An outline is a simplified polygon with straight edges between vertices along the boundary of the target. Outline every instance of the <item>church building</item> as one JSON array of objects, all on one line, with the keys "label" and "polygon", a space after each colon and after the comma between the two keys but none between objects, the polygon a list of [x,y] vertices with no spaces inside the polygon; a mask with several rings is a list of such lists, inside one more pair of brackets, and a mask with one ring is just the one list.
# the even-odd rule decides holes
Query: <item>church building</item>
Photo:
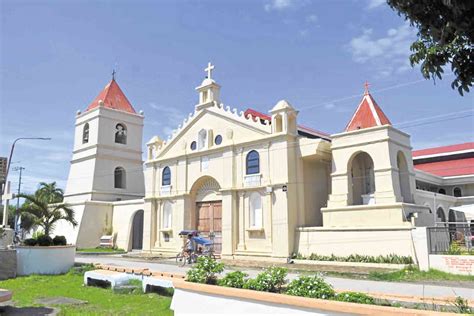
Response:
[{"label": "church building", "polygon": [[96,247],[103,234],[113,234],[117,247],[171,257],[181,250],[182,241],[178,234],[183,229],[198,229],[203,236],[214,239],[216,251],[224,258],[267,258],[284,260],[293,254],[379,255],[394,254],[416,257],[413,234],[416,227],[433,226],[451,216],[462,216],[462,212],[449,213],[451,209],[469,202],[459,192],[474,195],[474,170],[466,168],[455,175],[436,174],[430,164],[456,160],[473,159],[474,144],[464,144],[462,156],[456,155],[457,149],[440,149],[436,152],[412,151],[409,135],[393,126],[366,87],[363,97],[342,133],[331,135],[298,124],[298,110],[285,100],[278,101],[266,114],[250,109],[239,111],[224,105],[220,97],[220,86],[212,77],[213,65],[206,67],[207,76],[197,88],[197,104],[190,108],[191,112],[166,140],[155,135],[147,144],[142,156],[143,111],[138,114],[113,78],[84,112],[77,111],[73,154],[64,200],[74,208],[79,225],[75,229],[65,222],[55,231],[80,247]]}]

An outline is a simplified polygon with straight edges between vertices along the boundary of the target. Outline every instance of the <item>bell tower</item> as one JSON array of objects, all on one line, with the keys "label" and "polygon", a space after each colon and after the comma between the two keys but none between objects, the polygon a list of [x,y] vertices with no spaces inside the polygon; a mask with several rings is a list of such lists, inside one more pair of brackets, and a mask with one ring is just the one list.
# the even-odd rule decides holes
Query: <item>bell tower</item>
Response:
[{"label": "bell tower", "polygon": [[92,102],[84,112],[78,111],[76,116],[73,154],[65,194],[65,200],[71,202],[94,201],[113,201],[134,199],[143,197],[145,192],[142,163],[142,134],[144,117],[142,112],[137,113],[113,77],[112,79]]},{"label": "bell tower", "polygon": [[342,133],[331,135],[332,162],[331,189],[327,207],[322,209],[323,215],[323,223],[324,227],[373,226],[397,226],[410,225],[409,217],[413,214],[426,211],[414,206],[415,178],[409,135],[393,127],[390,121],[369,92],[367,83],[363,97],[352,117]]}]

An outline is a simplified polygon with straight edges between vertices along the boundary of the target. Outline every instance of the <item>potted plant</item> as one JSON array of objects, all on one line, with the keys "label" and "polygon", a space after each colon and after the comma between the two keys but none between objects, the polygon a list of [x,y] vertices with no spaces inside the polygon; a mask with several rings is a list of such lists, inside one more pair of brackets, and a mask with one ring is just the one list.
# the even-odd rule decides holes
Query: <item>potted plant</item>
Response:
[{"label": "potted plant", "polygon": [[31,238],[25,240],[23,245],[16,247],[17,251],[17,255],[18,267],[17,271],[19,275],[40,274],[58,274],[67,272],[74,265],[75,249],[75,245],[68,245],[64,236],[59,236],[51,237],[55,226],[59,221],[63,220],[70,223],[73,227],[77,225],[74,215],[74,211],[70,206],[63,202],[63,190],[57,187],[55,182],[51,183],[46,183],[42,182],[34,194],[19,194],[18,197],[26,199],[20,210],[23,223],[23,218],[30,223],[30,227],[38,227],[42,229],[42,232],[36,234]]}]

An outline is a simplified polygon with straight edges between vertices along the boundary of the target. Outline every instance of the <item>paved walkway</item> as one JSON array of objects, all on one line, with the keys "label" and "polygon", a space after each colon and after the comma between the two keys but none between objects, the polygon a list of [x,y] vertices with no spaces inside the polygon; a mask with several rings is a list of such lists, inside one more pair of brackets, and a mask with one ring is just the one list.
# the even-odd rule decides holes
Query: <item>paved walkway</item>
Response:
[{"label": "paved walkway", "polygon": [[[410,296],[442,298],[460,296],[466,299],[474,300],[474,289],[458,287],[433,285],[416,283],[389,282],[351,279],[332,277],[328,276],[324,278],[338,290],[361,291],[377,293]],[[184,273],[190,268],[189,266],[181,267],[177,266],[172,260],[164,260],[160,262],[153,262],[137,259],[124,258],[115,255],[99,256],[86,256],[76,255],[76,263],[97,263],[138,268],[147,268],[151,270],[175,273]],[[242,268],[241,270],[249,274],[250,278],[256,276],[260,271],[256,269]],[[291,272],[288,275],[288,279],[294,279],[300,274]]]}]

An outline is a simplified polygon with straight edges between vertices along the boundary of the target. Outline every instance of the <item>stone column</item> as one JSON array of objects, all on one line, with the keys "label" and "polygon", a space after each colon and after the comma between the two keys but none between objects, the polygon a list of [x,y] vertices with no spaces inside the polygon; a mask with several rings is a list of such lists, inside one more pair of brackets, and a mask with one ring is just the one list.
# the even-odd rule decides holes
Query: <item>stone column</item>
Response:
[{"label": "stone column", "polygon": [[245,207],[244,202],[245,192],[243,191],[239,191],[241,192],[238,192],[239,203],[238,207],[239,219],[239,225],[238,229],[239,233],[239,240],[238,244],[237,249],[241,251],[246,249],[245,242]]}]

